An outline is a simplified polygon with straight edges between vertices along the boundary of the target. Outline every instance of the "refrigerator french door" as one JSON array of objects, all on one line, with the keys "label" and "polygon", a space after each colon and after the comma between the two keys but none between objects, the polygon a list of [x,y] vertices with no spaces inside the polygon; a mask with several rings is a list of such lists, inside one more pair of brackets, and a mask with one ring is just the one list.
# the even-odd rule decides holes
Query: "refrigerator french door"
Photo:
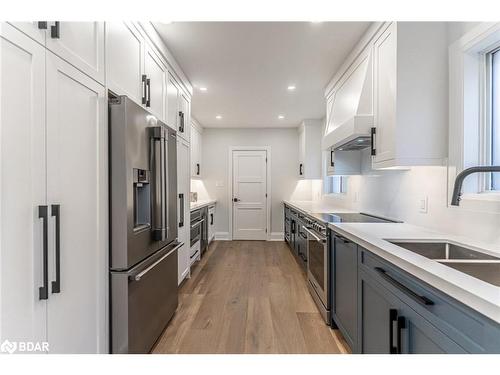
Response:
[{"label": "refrigerator french door", "polygon": [[113,353],[148,353],[176,310],[178,302],[177,281],[178,275],[177,250],[182,244],[177,242],[177,189],[176,132],[124,95],[110,100],[109,110],[110,126],[110,215],[111,349]]}]

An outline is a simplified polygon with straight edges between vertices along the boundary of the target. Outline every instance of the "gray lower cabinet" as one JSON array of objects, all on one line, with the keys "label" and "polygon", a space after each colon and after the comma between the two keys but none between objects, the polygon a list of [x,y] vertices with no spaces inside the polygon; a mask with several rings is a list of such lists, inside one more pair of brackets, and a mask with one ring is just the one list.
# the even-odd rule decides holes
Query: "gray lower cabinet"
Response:
[{"label": "gray lower cabinet", "polygon": [[374,278],[360,269],[359,276],[359,294],[360,310],[359,319],[361,352],[368,354],[431,354],[454,353],[465,353],[465,350],[426,320],[384,287]]},{"label": "gray lower cabinet", "polygon": [[358,352],[358,319],[357,315],[358,309],[358,245],[334,233],[331,238],[332,264],[333,302],[333,312],[332,317],[335,324],[340,330],[353,352]]}]

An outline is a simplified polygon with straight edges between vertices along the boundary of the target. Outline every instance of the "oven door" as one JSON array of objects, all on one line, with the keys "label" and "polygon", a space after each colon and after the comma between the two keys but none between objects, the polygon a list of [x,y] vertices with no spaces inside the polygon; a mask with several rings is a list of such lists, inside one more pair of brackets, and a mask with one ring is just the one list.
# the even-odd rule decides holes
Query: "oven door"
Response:
[{"label": "oven door", "polygon": [[192,248],[196,242],[201,241],[202,233],[202,225],[204,221],[204,219],[200,219],[196,220],[191,223],[190,234],[190,245]]},{"label": "oven door", "polygon": [[327,293],[328,285],[328,249],[327,238],[317,233],[306,227],[303,227],[307,234],[308,258],[308,279],[326,309],[328,309],[328,291]]}]

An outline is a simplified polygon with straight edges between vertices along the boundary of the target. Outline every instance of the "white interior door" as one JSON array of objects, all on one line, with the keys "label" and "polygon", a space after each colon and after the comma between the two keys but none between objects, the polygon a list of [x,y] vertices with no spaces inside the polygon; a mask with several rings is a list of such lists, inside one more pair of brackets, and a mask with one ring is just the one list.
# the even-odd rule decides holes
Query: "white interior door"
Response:
[{"label": "white interior door", "polygon": [[46,70],[47,90],[47,192],[50,214],[54,214],[51,204],[60,204],[60,292],[56,293],[52,281],[56,281],[56,258],[55,254],[56,218],[51,216],[51,237],[49,272],[48,335],[51,353],[107,353],[106,325],[107,253],[107,137],[105,88],[53,54],[47,51]]},{"label": "white interior door", "polygon": [[45,118],[45,49],[27,36],[3,22],[0,26],[0,36],[1,76],[0,119],[0,343],[7,339],[11,341],[46,341],[46,300],[39,300],[39,287],[43,286],[42,222],[38,214],[38,205],[46,205]]},{"label": "white interior door", "polygon": [[234,150],[232,155],[233,173],[233,239],[238,240],[265,240],[267,236],[267,201],[266,197],[267,191],[267,151],[263,150],[248,150],[242,151]]}]

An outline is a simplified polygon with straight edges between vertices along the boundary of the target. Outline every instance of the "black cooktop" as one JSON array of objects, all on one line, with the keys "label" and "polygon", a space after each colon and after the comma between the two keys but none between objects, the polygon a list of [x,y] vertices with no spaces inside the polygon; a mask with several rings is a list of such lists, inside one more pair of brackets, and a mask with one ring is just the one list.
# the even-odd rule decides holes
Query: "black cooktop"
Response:
[{"label": "black cooktop", "polygon": [[342,223],[340,222],[349,223],[386,223],[395,222],[395,221],[374,216],[362,213],[313,213],[312,216],[317,218],[322,221],[328,223]]}]

